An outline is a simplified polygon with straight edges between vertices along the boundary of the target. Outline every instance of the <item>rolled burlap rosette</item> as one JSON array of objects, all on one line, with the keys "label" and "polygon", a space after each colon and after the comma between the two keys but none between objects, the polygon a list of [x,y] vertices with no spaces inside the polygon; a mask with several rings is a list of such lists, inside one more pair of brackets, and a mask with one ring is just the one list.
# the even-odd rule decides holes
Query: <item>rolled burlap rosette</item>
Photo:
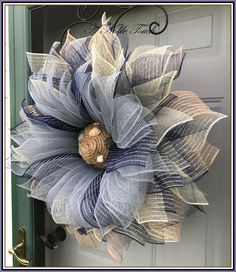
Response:
[{"label": "rolled burlap rosette", "polygon": [[108,156],[109,152],[109,150],[106,145],[106,140],[110,138],[111,136],[104,126],[98,123],[94,123],[86,127],[83,132],[79,135],[78,140],[79,149],[79,153],[86,162],[95,166],[98,168],[104,168],[105,166],[105,162]]}]

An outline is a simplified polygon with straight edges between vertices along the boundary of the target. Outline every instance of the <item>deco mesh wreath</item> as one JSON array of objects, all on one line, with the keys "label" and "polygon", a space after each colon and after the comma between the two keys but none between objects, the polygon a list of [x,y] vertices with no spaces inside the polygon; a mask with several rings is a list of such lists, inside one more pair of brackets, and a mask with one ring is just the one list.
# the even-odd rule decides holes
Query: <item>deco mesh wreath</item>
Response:
[{"label": "deco mesh wreath", "polygon": [[81,245],[96,248],[101,241],[106,241],[108,251],[117,261],[121,261],[132,239],[143,245],[147,242],[154,243],[174,242],[180,240],[180,227],[190,205],[208,205],[204,195],[198,188],[195,182],[206,173],[217,155],[218,149],[206,141],[207,135],[214,124],[225,116],[208,108],[195,93],[188,91],[180,91],[170,92],[171,83],[179,74],[184,55],[181,48],[174,52],[169,51],[169,47],[141,46],[128,56],[119,36],[111,31],[104,15],[101,28],[91,37],[76,39],[68,32],[66,40],[60,51],[56,50],[60,43],[54,43],[49,54],[40,54],[26,53],[32,73],[28,86],[30,95],[34,102],[31,106],[24,101],[20,112],[23,122],[12,130],[12,138],[18,146],[12,148],[12,171],[18,175],[30,178],[22,186],[30,191],[29,196],[46,202],[47,207],[55,222],[67,226],[68,231],[74,234]]}]

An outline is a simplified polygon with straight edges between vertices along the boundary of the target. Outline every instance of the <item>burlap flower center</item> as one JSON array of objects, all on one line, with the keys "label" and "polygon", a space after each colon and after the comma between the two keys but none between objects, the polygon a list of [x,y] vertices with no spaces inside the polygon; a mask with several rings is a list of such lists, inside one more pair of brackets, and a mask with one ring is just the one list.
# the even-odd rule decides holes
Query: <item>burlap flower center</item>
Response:
[{"label": "burlap flower center", "polygon": [[103,125],[98,123],[93,123],[95,124],[88,125],[84,130],[78,137],[78,145],[79,153],[85,161],[89,164],[91,164],[98,168],[104,168],[105,166],[105,162],[108,156],[109,152],[109,150],[106,144],[106,140],[110,138],[111,136],[109,132],[107,130]]}]

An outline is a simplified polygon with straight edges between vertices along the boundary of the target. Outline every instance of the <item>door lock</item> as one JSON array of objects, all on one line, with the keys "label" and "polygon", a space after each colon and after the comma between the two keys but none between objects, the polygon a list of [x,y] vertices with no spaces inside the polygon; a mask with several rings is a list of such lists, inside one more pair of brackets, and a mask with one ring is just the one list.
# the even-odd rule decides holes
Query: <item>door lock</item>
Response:
[{"label": "door lock", "polygon": [[19,243],[14,247],[8,250],[9,254],[13,255],[13,256],[21,265],[28,266],[30,264],[31,260],[25,258],[25,232],[23,228],[19,228],[18,230],[19,238]]}]

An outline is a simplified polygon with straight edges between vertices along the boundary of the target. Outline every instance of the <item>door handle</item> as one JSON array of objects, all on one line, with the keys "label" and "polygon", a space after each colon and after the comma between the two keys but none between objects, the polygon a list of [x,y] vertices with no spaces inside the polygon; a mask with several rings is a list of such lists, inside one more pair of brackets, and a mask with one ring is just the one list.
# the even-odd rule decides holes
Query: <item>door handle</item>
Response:
[{"label": "door handle", "polygon": [[8,250],[8,253],[12,255],[21,265],[28,266],[30,264],[31,260],[25,258],[25,232],[23,228],[19,228],[18,232],[19,236],[19,243],[14,247]]},{"label": "door handle", "polygon": [[23,243],[19,243],[18,245],[13,248],[12,248],[8,250],[9,254],[13,255],[14,258],[21,264],[25,266],[29,265],[30,261],[29,259],[26,259],[22,257],[21,257],[17,255],[21,255],[22,249],[24,245]]},{"label": "door handle", "polygon": [[46,247],[53,250],[57,248],[58,248],[57,242],[62,241],[64,241],[66,238],[66,233],[63,227],[58,226],[55,230],[55,231],[47,235],[47,237],[46,237],[43,235],[41,235],[38,237]]}]

